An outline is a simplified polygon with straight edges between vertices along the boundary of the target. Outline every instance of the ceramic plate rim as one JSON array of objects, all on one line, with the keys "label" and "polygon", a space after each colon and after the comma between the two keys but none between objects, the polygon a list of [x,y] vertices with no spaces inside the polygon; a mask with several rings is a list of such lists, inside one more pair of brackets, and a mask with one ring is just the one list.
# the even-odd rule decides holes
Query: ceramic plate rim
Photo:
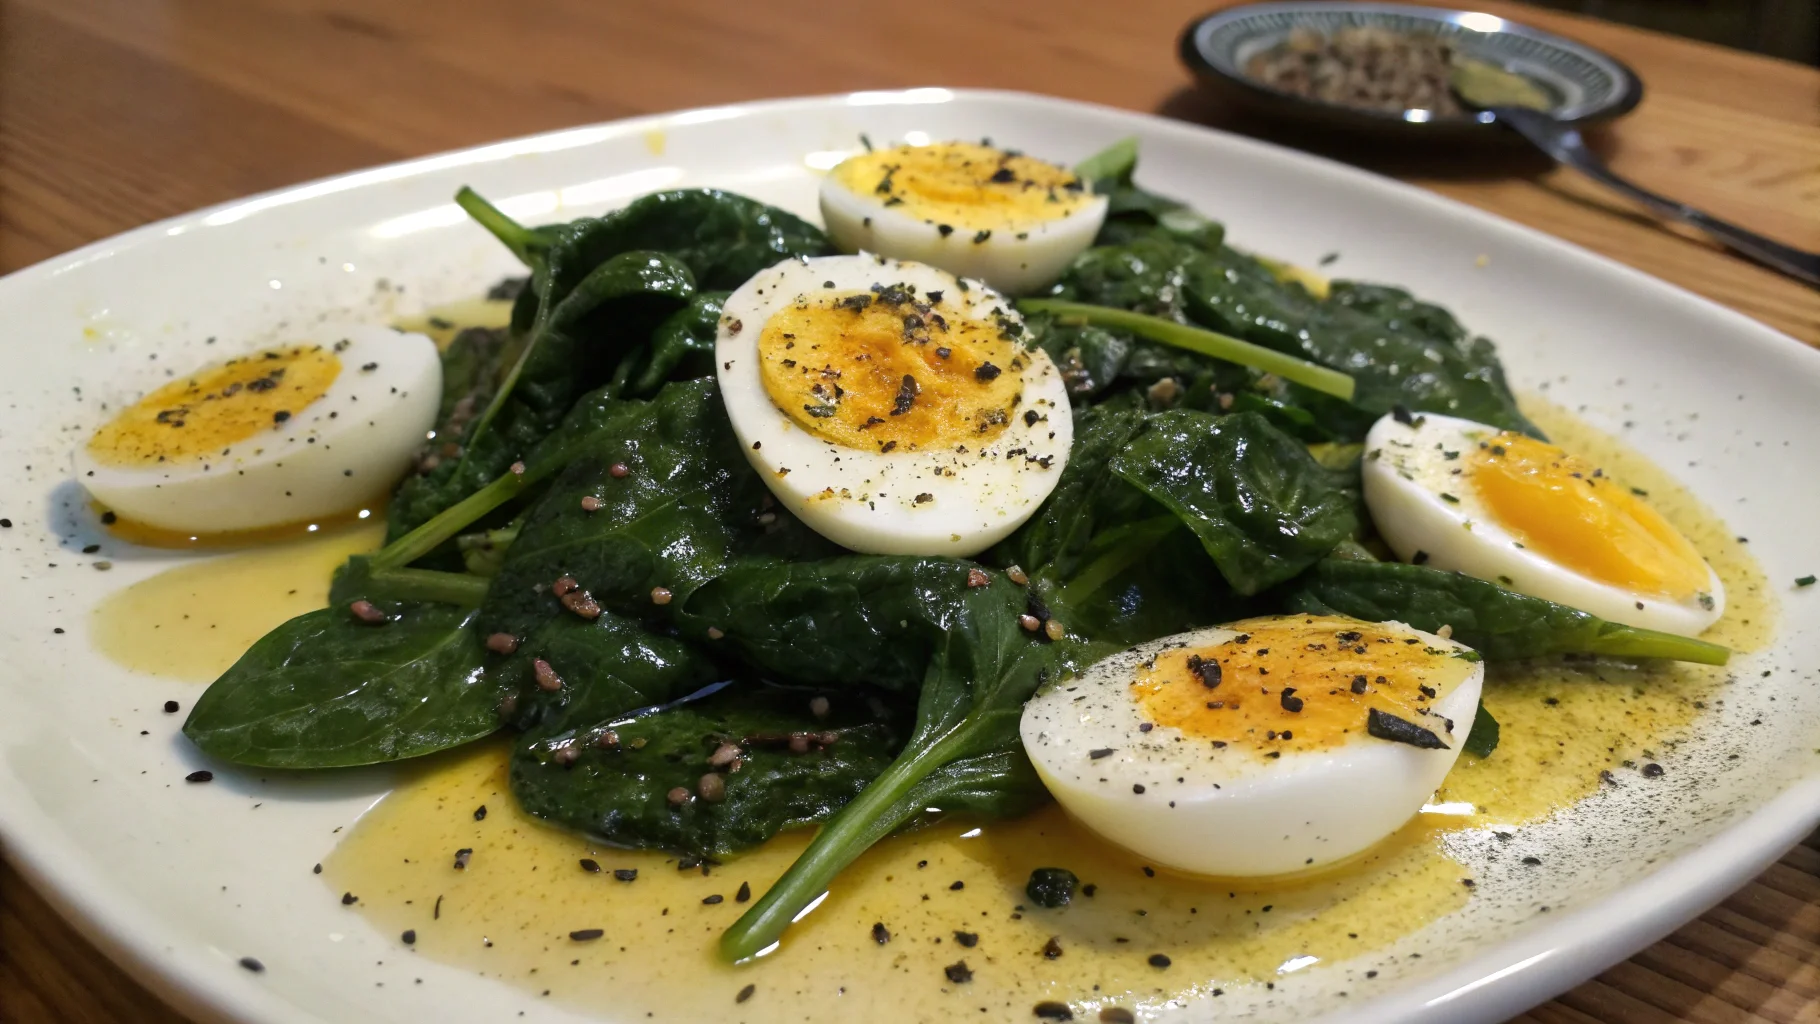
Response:
[{"label": "ceramic plate rim", "polygon": [[[1820,824],[1820,771],[1810,770],[1709,840],[1665,859],[1656,869],[1546,924],[1530,927],[1513,939],[1489,942],[1457,967],[1321,1018],[1331,1023],[1378,1020],[1440,1021],[1491,1020],[1535,1004],[1596,974],[1698,915],[1748,881]],[[792,114],[835,106],[984,102],[1024,107],[1040,118],[1045,111],[1088,110],[1155,132],[1202,139],[1212,135],[1261,159],[1294,162],[1343,181],[1349,189],[1425,204],[1491,235],[1545,249],[1554,258],[1624,275],[1659,298],[1723,316],[1737,331],[1727,342],[1814,354],[1810,348],[1760,322],[1596,253],[1434,193],[1310,154],[1150,114],[1017,91],[927,87],[772,99],[654,114],[524,136],[321,178],[167,218],[81,247],[0,278],[0,293],[31,289],[41,281],[154,240],[177,228],[240,210],[255,210],[531,152],[578,147],[674,124]],[[22,796],[0,787],[0,852],[72,924],[133,976],[169,1000],[180,1011],[204,1020],[312,1021],[320,1019],[243,975],[224,974],[218,959],[164,944],[158,916],[124,895],[81,856],[62,856],[60,828]],[[1495,957],[1502,963],[1488,970],[1484,960]]]}]

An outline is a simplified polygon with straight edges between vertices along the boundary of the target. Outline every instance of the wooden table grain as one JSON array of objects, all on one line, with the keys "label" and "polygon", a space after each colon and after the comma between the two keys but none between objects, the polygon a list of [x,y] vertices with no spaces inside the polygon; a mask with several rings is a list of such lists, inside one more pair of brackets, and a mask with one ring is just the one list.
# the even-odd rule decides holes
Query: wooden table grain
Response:
[{"label": "wooden table grain", "polygon": [[[915,5],[834,5],[804,0],[625,0],[518,0],[0,0],[0,273],[158,218],[308,178],[489,140],[642,113],[784,95],[939,84],[1037,91],[1270,134],[1197,94],[1172,54],[1176,33],[1208,0],[1048,0],[925,0]],[[1820,250],[1820,70],[1509,3],[1473,5],[1582,39],[1629,62],[1649,85],[1643,105],[1592,140],[1622,175],[1792,244]],[[1820,834],[1701,919],[1581,987],[1518,1018],[1525,1024],[1820,1022]],[[1446,153],[1377,153],[1297,139],[1604,253],[1820,346],[1820,294],[1656,221],[1572,175],[1515,152],[1470,158]],[[0,1022],[181,1022],[181,1018],[105,961],[9,869],[0,865]]]}]

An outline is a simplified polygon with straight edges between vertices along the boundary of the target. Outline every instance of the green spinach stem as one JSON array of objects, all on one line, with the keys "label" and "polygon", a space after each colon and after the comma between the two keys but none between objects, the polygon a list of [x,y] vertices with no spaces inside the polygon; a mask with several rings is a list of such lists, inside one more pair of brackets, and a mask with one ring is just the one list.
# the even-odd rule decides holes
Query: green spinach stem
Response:
[{"label": "green spinach stem", "polygon": [[1099,326],[1123,330],[1172,346],[1259,370],[1346,401],[1352,401],[1356,385],[1352,377],[1344,373],[1230,336],[1156,317],[1115,308],[1051,299],[1022,299],[1016,305],[1025,313],[1045,312]]},{"label": "green spinach stem", "polygon": [[1136,137],[1128,137],[1117,141],[1075,165],[1074,170],[1076,175],[1090,183],[1103,180],[1115,180],[1128,181],[1135,167],[1138,156],[1138,141]]},{"label": "green spinach stem", "polygon": [[1110,549],[1090,563],[1059,589],[1058,602],[1064,608],[1091,596],[1114,577],[1148,553],[1169,534],[1182,524],[1174,515],[1155,517],[1115,528],[1101,537],[1118,535]]},{"label": "green spinach stem", "polygon": [[773,945],[810,904],[826,891],[831,881],[864,852],[923,808],[904,806],[904,798],[925,778],[954,759],[951,752],[964,749],[977,719],[970,715],[939,741],[925,747],[913,757],[893,763],[825,825],[782,877],[721,936],[719,947],[722,957],[732,963],[756,956]]},{"label": "green spinach stem", "polygon": [[369,579],[371,595],[394,599],[438,602],[465,607],[477,607],[485,596],[490,582],[485,578],[468,574],[409,568],[375,568],[370,571]]},{"label": "green spinach stem", "polygon": [[519,473],[507,472],[385,547],[370,559],[374,570],[404,566],[426,555],[492,510],[514,497],[555,467],[550,466]]},{"label": "green spinach stem", "polygon": [[1639,657],[1656,658],[1719,666],[1726,665],[1732,652],[1726,647],[1709,642],[1659,631],[1627,626],[1616,626],[1598,637],[1591,646],[1597,654],[1614,657]]},{"label": "green spinach stem", "polygon": [[456,193],[455,201],[466,213],[490,232],[522,262],[535,269],[532,247],[536,242],[536,233],[517,222],[469,187],[464,186]]},{"label": "green spinach stem", "polygon": [[486,577],[496,576],[502,569],[507,550],[516,540],[523,527],[525,513],[521,514],[506,526],[476,534],[463,534],[455,538],[467,572]]}]

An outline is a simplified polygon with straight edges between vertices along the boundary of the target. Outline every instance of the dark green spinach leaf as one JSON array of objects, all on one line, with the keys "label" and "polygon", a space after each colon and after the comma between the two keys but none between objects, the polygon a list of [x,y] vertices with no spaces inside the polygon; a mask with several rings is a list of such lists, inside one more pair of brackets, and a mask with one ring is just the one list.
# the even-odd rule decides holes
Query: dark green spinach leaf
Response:
[{"label": "dark green spinach leaf", "polygon": [[[851,692],[824,695],[828,711],[819,719],[809,710],[814,691],[739,687],[622,722],[567,726],[578,716],[566,715],[553,728],[527,734],[514,751],[510,773],[514,793],[529,813],[620,845],[718,857],[743,851],[786,829],[821,822],[854,798],[889,764],[902,738],[903,717],[877,719],[866,698]],[[723,744],[738,747],[738,771],[709,759]],[[804,734],[803,751],[791,752],[791,735]],[[678,788],[689,796],[677,803],[669,795]]]},{"label": "dark green spinach leaf", "polygon": [[[1203,247],[1167,233],[1151,233],[1120,244],[1092,248],[1078,258],[1051,293],[1058,299],[1123,309],[1186,324],[1195,324],[1346,373],[1357,383],[1352,403],[1374,418],[1397,406],[1455,415],[1506,428],[1536,432],[1519,411],[1490,341],[1469,336],[1445,312],[1394,289],[1363,285],[1337,284],[1329,301],[1319,300],[1296,282],[1281,280],[1266,263],[1223,246]],[[1363,435],[1358,426],[1342,436],[1352,441]]]},{"label": "dark green spinach leaf", "polygon": [[1218,620],[1239,604],[1196,539],[1173,513],[1109,469],[1112,459],[1145,430],[1149,417],[1133,403],[1108,402],[1077,407],[1070,459],[1053,493],[1026,524],[989,552],[985,559],[993,565],[1022,567],[1034,592],[1069,632],[1102,647],[1122,647]]},{"label": "dark green spinach leaf", "polygon": [[[515,651],[507,656],[492,655],[489,675],[508,693],[512,724],[523,730],[565,728],[607,722],[635,710],[678,700],[721,678],[718,667],[704,652],[673,637],[650,631],[643,623],[605,611],[592,621],[573,615],[552,616],[519,642]],[[546,663],[562,685],[551,691],[537,684],[535,661]]]},{"label": "dark green spinach leaf", "polygon": [[693,297],[688,304],[660,324],[651,336],[649,354],[626,393],[633,397],[650,396],[668,381],[714,375],[713,358],[725,292],[703,292]]},{"label": "dark green spinach leaf", "polygon": [[[927,653],[918,700],[916,729],[898,759],[827,823],[795,864],[722,938],[722,954],[733,960],[747,958],[774,940],[831,879],[879,839],[920,816],[935,793],[977,793],[982,782],[990,786],[984,808],[1021,806],[1032,793],[1025,785],[1005,789],[986,776],[975,759],[997,755],[1016,757],[1021,706],[1046,676],[1060,668],[1074,644],[1045,642],[1042,634],[1025,629],[1018,620],[1031,608],[1029,593],[993,572],[982,587],[971,563],[942,559],[858,557],[836,561],[829,578],[849,577],[870,561],[880,579],[895,575],[900,583],[849,597],[901,612],[898,621],[874,611],[846,620],[873,623],[870,630],[849,627],[840,633],[798,632],[805,620],[776,622],[767,617],[727,632],[727,637],[763,672],[772,660],[788,670],[814,669],[819,654],[853,667],[876,663],[887,670],[881,679],[912,668],[901,652],[920,648]],[[798,606],[805,599],[790,591],[821,586],[812,573],[797,573],[787,581],[767,580],[768,602],[775,607]],[[897,650],[870,654],[843,653],[853,638],[864,639],[882,635]],[[715,613],[740,606],[723,593]],[[705,604],[723,580],[701,590]],[[846,679],[847,685],[878,680]]]},{"label": "dark green spinach leaf", "polygon": [[1081,405],[1074,413],[1073,440],[1066,465],[1051,495],[1026,523],[992,550],[987,560],[999,565],[1020,565],[1028,573],[1047,575],[1059,582],[1073,577],[1084,568],[1097,533],[1164,513],[1138,489],[1109,471],[1111,460],[1144,430],[1148,418],[1144,411],[1128,404]]},{"label": "dark green spinach leaf", "polygon": [[471,626],[473,612],[445,605],[379,602],[391,618],[383,624],[364,623],[341,605],[296,617],[260,639],[201,696],[184,724],[183,732],[203,753],[232,762],[271,768],[327,768],[369,764],[404,759],[458,746],[491,734],[501,725],[497,710],[502,692],[482,674],[484,647]]},{"label": "dark green spinach leaf", "polygon": [[[572,614],[551,588],[558,578],[570,577],[604,609],[635,617],[666,616],[681,607],[695,588],[720,574],[738,552],[765,542],[765,527],[758,521],[767,492],[739,449],[712,379],[667,384],[651,401],[601,399],[597,407],[598,422],[585,453],[571,461],[528,514],[481,609],[484,630],[527,637],[551,619]],[[597,500],[594,512],[583,508],[584,496]]]},{"label": "dark green spinach leaf", "polygon": [[1057,582],[1045,575],[1032,581],[1054,617],[1092,646],[1080,656],[1083,662],[1151,639],[1238,618],[1256,611],[1256,605],[1227,585],[1197,537],[1170,514],[1102,532],[1094,539],[1098,556],[1073,578]]},{"label": "dark green spinach leaf", "polygon": [[635,250],[660,251],[688,266],[699,288],[731,291],[756,273],[786,259],[833,254],[834,250],[821,230],[790,213],[737,194],[716,189],[694,189],[651,193],[617,211],[546,228],[552,238],[549,260],[552,295],[563,296],[595,267],[617,254]]},{"label": "dark green spinach leaf", "polygon": [[969,564],[948,559],[851,555],[807,561],[788,561],[766,557],[743,558],[691,598],[678,625],[686,635],[703,636],[710,627],[725,635],[719,643],[760,674],[795,684],[827,688],[869,686],[886,690],[915,692],[925,679],[928,663],[953,621],[965,613],[956,600],[956,574],[964,584]]},{"label": "dark green spinach leaf", "polygon": [[[541,276],[533,284],[539,291],[539,311],[514,363],[462,437],[460,458],[446,458],[426,475],[409,478],[395,496],[388,513],[389,539],[396,539],[485,485],[527,454],[560,423],[579,396],[606,381],[630,349],[644,342],[652,326],[695,293],[688,267],[666,254],[635,250],[608,257],[558,298],[548,291],[549,278]],[[553,261],[561,250],[552,248],[548,255]]]},{"label": "dark green spinach leaf", "polygon": [[1316,462],[1304,447],[1252,412],[1219,417],[1193,411],[1174,411],[1151,416],[1148,429],[1111,459],[1110,469],[1177,515],[1199,539],[1225,579],[1241,594],[1253,594],[1295,576],[1360,529],[1359,499],[1355,481]]},{"label": "dark green spinach leaf", "polygon": [[1500,742],[1500,725],[1481,702],[1477,707],[1473,724],[1462,746],[1463,753],[1478,759],[1488,758],[1494,751]]},{"label": "dark green spinach leaf", "polygon": [[436,428],[438,439],[460,437],[470,421],[487,403],[509,358],[514,357],[512,339],[505,329],[470,327],[458,332],[442,354],[442,394]]},{"label": "dark green spinach leaf", "polygon": [[[1357,382],[1354,405],[1379,416],[1397,406],[1458,416],[1500,427],[1534,433],[1535,429],[1520,412],[1489,340],[1470,337],[1447,317],[1453,331],[1442,330],[1439,308],[1415,303],[1404,293],[1382,288],[1365,293],[1366,286],[1337,285],[1329,301],[1318,300],[1296,282],[1281,280],[1263,261],[1222,247],[1186,277],[1188,315],[1206,326],[1343,371]],[[1393,293],[1409,304],[1388,297]]]}]

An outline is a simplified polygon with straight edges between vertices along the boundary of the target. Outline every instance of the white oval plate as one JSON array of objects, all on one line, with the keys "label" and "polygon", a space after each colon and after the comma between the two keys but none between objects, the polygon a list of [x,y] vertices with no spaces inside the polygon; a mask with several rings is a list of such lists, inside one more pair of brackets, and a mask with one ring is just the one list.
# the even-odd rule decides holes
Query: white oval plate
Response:
[{"label": "white oval plate", "polygon": [[[190,704],[198,688],[133,676],[103,659],[87,639],[87,613],[105,594],[170,565],[171,555],[110,545],[113,572],[93,572],[79,548],[100,537],[69,472],[71,448],[101,419],[98,402],[130,397],[228,348],[246,349],[317,317],[384,316],[471,296],[516,265],[449,201],[464,182],[534,222],[598,212],[653,189],[701,184],[733,188],[813,217],[816,177],[867,134],[881,141],[982,137],[1066,162],[1129,134],[1140,137],[1142,180],[1226,222],[1237,244],[1307,265],[1336,250],[1345,275],[1400,283],[1453,308],[1467,325],[1496,339],[1520,388],[1549,384],[1551,396],[1626,438],[1684,481],[1748,537],[1783,601],[1783,624],[1774,648],[1736,663],[1737,683],[1656,785],[1607,790],[1538,832],[1547,865],[1518,879],[1472,840],[1453,848],[1483,883],[1471,903],[1389,951],[1418,951],[1363,992],[1343,963],[1285,977],[1258,1011],[1274,1019],[1491,1022],[1545,999],[1643,947],[1739,887],[1820,822],[1819,592],[1795,592],[1792,578],[1820,570],[1820,474],[1803,446],[1820,434],[1820,355],[1749,319],[1607,260],[1443,198],[1308,155],[1153,117],[1026,95],[919,89],[713,108],[564,131],[340,176],[154,224],[0,279],[0,359],[7,368],[0,422],[0,514],[13,520],[0,545],[0,830],[7,854],[99,945],[182,1009],[205,1018],[263,1021],[579,1019],[520,990],[418,958],[400,985],[394,942],[326,896],[309,869],[395,778],[384,769],[299,779],[221,771],[212,786],[184,786],[182,776],[203,764],[159,706],[169,696]],[[1171,1017],[1198,1021],[1241,1009],[1231,1000],[1187,1006]],[[250,954],[268,966],[257,976],[236,964]]]}]

